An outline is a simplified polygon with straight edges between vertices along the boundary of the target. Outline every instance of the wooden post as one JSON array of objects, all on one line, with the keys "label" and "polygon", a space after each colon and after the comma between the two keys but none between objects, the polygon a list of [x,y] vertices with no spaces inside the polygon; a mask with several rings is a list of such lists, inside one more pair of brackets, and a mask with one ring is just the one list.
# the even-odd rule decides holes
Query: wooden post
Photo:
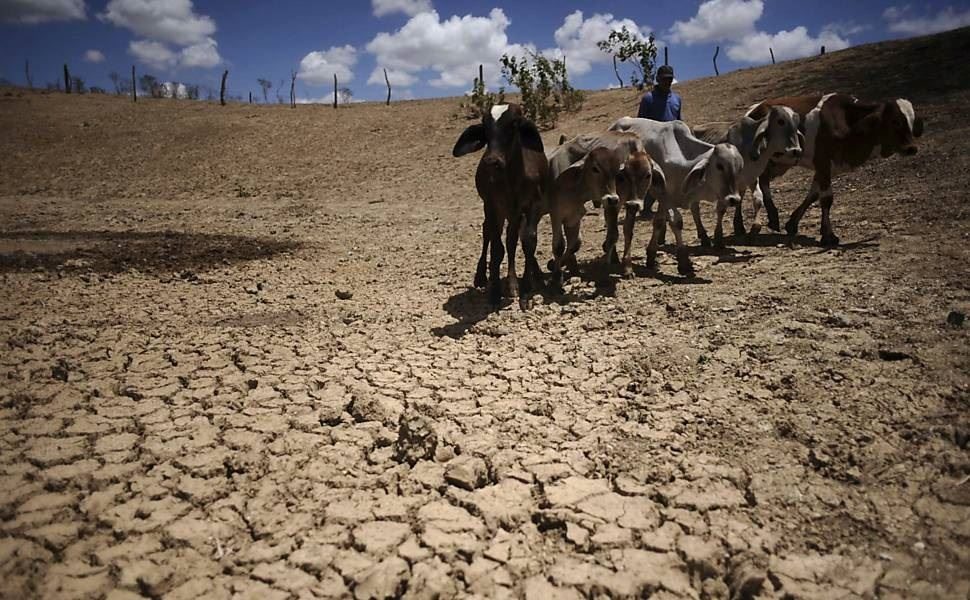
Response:
[{"label": "wooden post", "polygon": [[669,65],[669,56],[668,51],[669,49],[666,45],[664,48],[664,64],[665,66]]},{"label": "wooden post", "polygon": [[719,72],[716,61],[719,53],[719,46],[717,46],[713,57],[713,61],[715,73],[716,76],[719,76]]},{"label": "wooden post", "polygon": [[482,63],[481,65],[480,63],[479,70],[479,79],[478,79],[482,87],[484,88],[483,66]]},{"label": "wooden post", "polygon": [[28,86],[28,88],[32,89],[33,88],[32,81],[30,73],[29,64],[29,60],[25,60],[25,71],[26,79]]},{"label": "wooden post", "polygon": [[228,70],[224,70],[221,80],[220,99],[220,104],[224,107],[226,103],[225,101],[226,81],[228,73]]},{"label": "wooden post", "polygon": [[291,79],[290,98],[291,108],[295,108],[296,104],[295,91],[295,82],[297,74],[296,71],[291,71]]},{"label": "wooden post", "polygon": [[391,94],[391,86],[386,68],[383,69],[386,83],[388,90],[387,95],[386,106],[390,106]]},{"label": "wooden post", "polygon": [[133,102],[137,102],[136,78],[136,72],[135,67],[136,66],[132,65],[131,75],[131,79],[132,95]]},{"label": "wooden post", "polygon": [[66,62],[63,66],[65,85],[65,90],[67,94],[70,94],[72,90],[71,87],[71,82],[69,70]]},{"label": "wooden post", "polygon": [[623,81],[618,71],[617,60],[615,54],[613,57],[613,65],[615,74],[618,80],[618,81],[620,88],[624,87]]},{"label": "wooden post", "polygon": [[822,45],[821,48],[820,55],[825,55],[826,50],[824,45]]},{"label": "wooden post", "polygon": [[248,96],[248,100],[249,104],[252,104],[252,93],[253,92],[249,91]]},{"label": "wooden post", "polygon": [[338,74],[334,73],[334,92],[333,107],[335,110],[338,106],[338,93],[337,95],[338,83],[337,75]]},{"label": "wooden post", "polygon": [[769,47],[769,51],[771,56],[772,64],[776,64],[775,58],[772,48]]}]

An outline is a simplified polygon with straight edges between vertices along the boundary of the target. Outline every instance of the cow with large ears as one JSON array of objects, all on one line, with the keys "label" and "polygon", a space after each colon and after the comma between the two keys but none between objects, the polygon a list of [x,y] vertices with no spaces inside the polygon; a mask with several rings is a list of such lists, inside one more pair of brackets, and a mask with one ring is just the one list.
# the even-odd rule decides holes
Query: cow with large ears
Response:
[{"label": "cow with large ears", "polygon": [[[502,294],[500,270],[504,255],[501,230],[505,227],[505,249],[508,255],[508,284],[510,297],[519,295],[519,282],[516,274],[515,255],[521,231],[522,245],[525,256],[525,269],[521,292],[523,307],[529,294],[541,284],[541,270],[535,258],[538,221],[543,211],[550,184],[549,169],[540,134],[534,123],[526,118],[521,107],[516,104],[493,105],[483,116],[481,123],[468,127],[460,136],[453,149],[453,156],[458,157],[485,149],[476,172],[476,188],[483,201],[484,212],[482,249],[474,282],[476,287],[487,287],[489,300],[494,307],[501,302]],[[486,277],[486,257],[490,247],[491,253]]]},{"label": "cow with large ears", "polygon": [[609,128],[614,131],[630,131],[637,134],[651,158],[657,162],[664,175],[665,187],[660,198],[660,206],[653,217],[653,234],[647,249],[647,267],[655,267],[657,248],[669,222],[676,238],[678,271],[681,275],[692,276],[694,272],[682,235],[683,221],[680,210],[691,209],[701,201],[714,202],[720,216],[729,207],[739,205],[741,197],[738,178],[744,163],[739,151],[731,144],[709,144],[697,139],[683,121],[661,122],[639,118],[623,117]]},{"label": "cow with large ears", "polygon": [[778,105],[790,107],[801,116],[805,139],[804,151],[799,161],[773,160],[760,179],[769,226],[776,230],[780,229],[778,214],[771,195],[770,181],[796,166],[813,170],[815,174],[809,194],[790,216],[785,228],[792,239],[797,233],[800,220],[809,207],[816,201],[820,202],[822,210],[821,227],[821,243],[826,246],[838,246],[839,240],[833,230],[830,219],[830,212],[833,202],[832,177],[841,173],[861,166],[875,154],[887,158],[893,155],[912,156],[918,152],[915,139],[921,136],[924,128],[923,119],[917,116],[911,101],[899,98],[883,102],[867,102],[850,95],[834,93],[822,96],[799,96],[778,98],[761,102],[750,108],[747,115],[756,118]]}]

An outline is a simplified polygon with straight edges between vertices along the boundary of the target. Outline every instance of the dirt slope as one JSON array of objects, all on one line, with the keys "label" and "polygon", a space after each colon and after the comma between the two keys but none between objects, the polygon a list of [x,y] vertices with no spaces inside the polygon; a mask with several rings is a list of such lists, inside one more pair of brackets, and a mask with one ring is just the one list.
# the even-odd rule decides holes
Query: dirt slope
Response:
[{"label": "dirt slope", "polygon": [[[449,151],[464,126],[453,99],[346,108],[230,106],[0,92],[0,562],[0,597],[339,597],[966,598],[970,592],[970,354],[966,327],[946,323],[950,312],[968,312],[970,97],[970,29],[925,38],[880,44],[684,84],[680,89],[690,121],[731,118],[759,98],[802,91],[843,90],[874,99],[904,94],[928,121],[919,156],[878,161],[837,180],[833,222],[845,245],[830,252],[814,246],[818,212],[809,212],[794,249],[776,234],[695,256],[698,278],[682,281],[670,256],[661,254],[661,270],[624,282],[602,270],[597,253],[604,233],[598,214],[584,222],[583,279],[571,280],[567,295],[540,298],[534,310],[489,312],[482,293],[469,288],[479,247],[481,208],[473,187],[474,158],[453,159]],[[544,139],[601,128],[637,105],[631,90],[599,92]],[[776,198],[785,216],[808,191],[806,175],[795,172],[778,184]],[[638,229],[638,261],[646,241],[646,224]],[[548,257],[549,234],[542,229],[540,250]]]}]

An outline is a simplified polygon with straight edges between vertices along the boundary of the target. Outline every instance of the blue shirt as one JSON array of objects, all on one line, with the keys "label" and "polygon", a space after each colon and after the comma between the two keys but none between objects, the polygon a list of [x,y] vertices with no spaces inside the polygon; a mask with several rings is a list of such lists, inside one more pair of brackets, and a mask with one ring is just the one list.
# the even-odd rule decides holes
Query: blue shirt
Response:
[{"label": "blue shirt", "polygon": [[666,94],[657,88],[655,88],[644,95],[639,106],[638,117],[650,119],[664,122],[677,120],[681,120],[681,99],[679,95],[671,90]]}]

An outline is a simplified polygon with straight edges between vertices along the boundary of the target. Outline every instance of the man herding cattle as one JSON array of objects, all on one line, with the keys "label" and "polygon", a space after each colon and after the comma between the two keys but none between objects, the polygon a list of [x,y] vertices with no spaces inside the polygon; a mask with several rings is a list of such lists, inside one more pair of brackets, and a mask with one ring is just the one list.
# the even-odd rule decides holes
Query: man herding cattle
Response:
[{"label": "man herding cattle", "polygon": [[[674,69],[668,65],[663,65],[657,69],[655,86],[642,97],[639,107],[637,117],[656,121],[665,122],[677,120],[682,120],[681,112],[682,102],[681,96],[671,89],[674,81]],[[649,195],[644,200],[643,215],[648,215],[652,212],[654,200],[653,195]]]}]

